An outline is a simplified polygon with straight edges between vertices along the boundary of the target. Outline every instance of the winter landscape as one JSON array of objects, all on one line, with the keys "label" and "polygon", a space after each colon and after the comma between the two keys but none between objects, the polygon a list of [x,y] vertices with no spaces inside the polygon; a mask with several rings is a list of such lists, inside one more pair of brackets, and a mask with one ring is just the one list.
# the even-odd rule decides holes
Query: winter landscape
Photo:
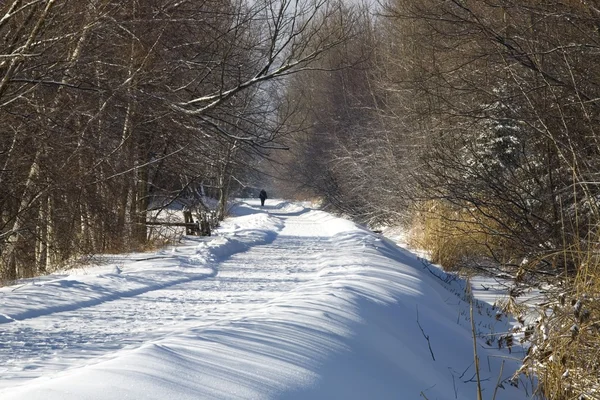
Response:
[{"label": "winter landscape", "polygon": [[[257,199],[239,202],[216,235],[209,238],[186,236],[180,244],[158,252],[106,257],[103,263],[26,281],[0,289],[0,399],[18,399],[240,399],[475,399],[476,389],[472,334],[463,282],[446,280],[441,272],[434,276],[420,258],[383,238],[348,221],[297,203],[272,200],[262,209]],[[519,378],[511,380],[524,353],[516,342],[512,353],[497,348],[497,338],[512,326],[504,316],[498,319],[488,303],[475,304],[475,320],[482,389],[486,399],[525,399],[530,397],[531,383]],[[485,333],[496,339],[492,345],[486,344]]]},{"label": "winter landscape", "polygon": [[600,7],[597,0],[1,0],[0,5],[0,399],[424,399],[600,400]]}]

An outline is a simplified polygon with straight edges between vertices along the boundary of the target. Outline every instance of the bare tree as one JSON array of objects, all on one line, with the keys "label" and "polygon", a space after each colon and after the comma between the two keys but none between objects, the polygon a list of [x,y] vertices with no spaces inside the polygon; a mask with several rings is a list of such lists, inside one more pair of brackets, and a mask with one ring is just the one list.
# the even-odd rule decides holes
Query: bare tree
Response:
[{"label": "bare tree", "polygon": [[144,247],[147,239],[146,221],[148,209],[206,189],[220,200],[219,215],[223,217],[229,193],[259,159],[272,149],[286,147],[280,143],[285,118],[275,93],[280,81],[288,75],[310,69],[313,62],[346,39],[351,21],[323,34],[340,2],[330,1],[255,1],[89,0],[73,3],[65,0],[39,1],[13,0],[0,5],[0,118],[4,132],[0,137],[0,181],[5,189],[0,197],[0,245],[3,277],[12,279],[35,274],[65,262],[82,253]]}]

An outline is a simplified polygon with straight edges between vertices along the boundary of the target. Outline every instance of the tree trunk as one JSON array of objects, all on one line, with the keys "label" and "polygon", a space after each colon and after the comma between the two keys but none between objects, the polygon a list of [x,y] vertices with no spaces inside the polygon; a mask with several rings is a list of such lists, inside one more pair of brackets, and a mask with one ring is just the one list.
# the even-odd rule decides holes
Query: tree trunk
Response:
[{"label": "tree trunk", "polygon": [[[144,163],[138,167],[137,171],[136,194],[135,208],[132,216],[133,218],[134,240],[137,246],[141,246],[145,244],[147,240],[147,229],[145,223],[147,219],[147,212],[149,203],[148,188],[148,167]],[[142,152],[145,153],[145,146],[140,146]],[[143,160],[140,156],[141,161]]]},{"label": "tree trunk", "polygon": [[5,274],[7,279],[12,280],[20,278],[24,276],[24,272],[17,258],[17,251],[21,236],[20,231],[25,225],[27,221],[24,214],[34,200],[36,196],[34,192],[35,180],[39,172],[39,162],[40,152],[38,151],[35,156],[33,161],[30,167],[28,175],[15,218],[12,228],[9,232],[9,236],[4,251],[7,266]]},{"label": "tree trunk", "polygon": [[223,166],[220,172],[218,187],[219,185],[219,201],[217,211],[217,218],[220,222],[224,219],[227,207],[228,198],[231,179],[231,160],[236,150],[236,142],[227,147],[225,158],[223,161]]}]

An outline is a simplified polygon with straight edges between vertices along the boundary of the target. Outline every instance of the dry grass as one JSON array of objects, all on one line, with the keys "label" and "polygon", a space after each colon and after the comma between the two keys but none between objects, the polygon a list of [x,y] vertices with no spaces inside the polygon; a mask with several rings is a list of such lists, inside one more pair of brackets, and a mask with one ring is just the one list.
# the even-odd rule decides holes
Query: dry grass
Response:
[{"label": "dry grass", "polygon": [[[537,397],[544,399],[571,400],[600,399],[600,251],[593,243],[599,243],[600,233],[579,241],[581,247],[565,249],[536,262],[575,264],[576,268],[550,279],[546,295],[546,300],[537,311],[540,316],[535,324],[528,327],[532,334],[528,337],[531,342],[531,348],[519,372],[537,378],[538,384]],[[449,270],[457,270],[475,260],[490,257],[490,249],[498,249],[507,246],[481,228],[481,220],[469,212],[438,201],[430,201],[415,210],[413,223],[409,236],[409,245],[429,251],[432,261]],[[523,305],[510,296],[504,308],[508,312],[518,316],[524,313]],[[533,260],[523,268],[532,267]]]},{"label": "dry grass", "polygon": [[431,261],[442,266],[445,270],[457,270],[467,265],[473,260],[479,259],[490,256],[490,246],[494,239],[483,230],[480,223],[467,211],[459,209],[439,201],[428,201],[417,208],[413,214],[414,216],[408,240],[411,246],[430,252]]},{"label": "dry grass", "polygon": [[[524,363],[523,372],[535,374],[540,381],[539,394],[542,398],[563,400],[572,399],[600,399],[600,255],[588,250],[579,252],[578,269],[576,275],[565,278],[548,293],[548,301],[539,310],[541,317],[535,327],[531,350]],[[570,256],[574,255],[574,251],[569,251]]]}]

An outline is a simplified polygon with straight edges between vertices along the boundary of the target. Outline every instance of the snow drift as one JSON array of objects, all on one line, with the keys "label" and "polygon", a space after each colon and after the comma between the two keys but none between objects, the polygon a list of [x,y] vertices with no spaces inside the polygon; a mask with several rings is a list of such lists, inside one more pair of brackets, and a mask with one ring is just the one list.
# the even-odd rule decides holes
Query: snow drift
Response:
[{"label": "snow drift", "polygon": [[[9,379],[0,380],[1,399],[107,399],[124,398],[147,399],[306,399],[311,398],[386,399],[475,399],[476,393],[472,335],[468,315],[469,304],[444,281],[430,273],[419,258],[355,224],[323,212],[279,201],[261,209],[253,200],[237,206],[238,217],[228,220],[215,238],[209,240],[189,238],[183,245],[151,255],[131,255],[119,260],[117,273],[112,265],[89,269],[85,272],[51,277],[0,290],[0,328],[11,327],[13,344],[25,325],[43,337],[44,319],[60,320],[67,311],[71,322],[82,326],[91,321],[90,309],[101,306],[118,314],[104,323],[119,324],[119,312],[133,306],[140,321],[146,317],[139,295],[152,293],[153,301],[165,303],[162,318],[168,317],[172,327],[162,328],[160,336],[150,334],[156,326],[156,320],[148,320],[136,344],[119,346],[118,341],[128,339],[126,334],[114,335],[115,347],[86,356],[71,357],[79,347],[56,351],[56,357],[65,359],[57,369],[36,354],[10,359],[10,351],[19,353],[19,346],[3,344],[0,360],[11,362],[3,368]],[[498,350],[478,340],[484,398],[490,398],[497,389],[497,399],[528,398],[522,382],[515,388],[509,381],[519,362],[504,350]],[[497,321],[490,306],[478,303],[476,313],[477,328],[497,333],[510,328],[506,320]],[[176,309],[190,314],[180,318],[165,304],[174,290],[186,301]],[[35,364],[36,375],[19,376],[31,364]]]}]

